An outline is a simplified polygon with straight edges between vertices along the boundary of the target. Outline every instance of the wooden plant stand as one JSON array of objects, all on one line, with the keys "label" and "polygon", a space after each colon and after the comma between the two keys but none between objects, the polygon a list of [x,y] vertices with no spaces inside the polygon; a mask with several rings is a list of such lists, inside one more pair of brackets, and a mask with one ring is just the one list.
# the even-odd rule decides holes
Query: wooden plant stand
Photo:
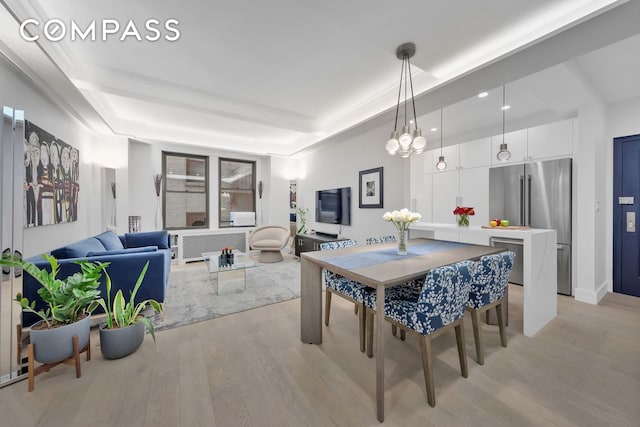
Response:
[{"label": "wooden plant stand", "polygon": [[35,346],[32,342],[28,346],[28,391],[30,392],[34,390],[35,382],[35,376],[39,375],[40,373],[47,372],[53,367],[61,363],[73,366],[75,365],[76,371],[76,378],[81,378],[81,372],[80,353],[86,352],[86,360],[89,361],[91,357],[90,344],[90,336],[86,345],[83,349],[79,349],[78,337],[75,334],[72,338],[73,342],[73,356],[65,360],[59,362],[42,364],[41,366],[35,367]]}]

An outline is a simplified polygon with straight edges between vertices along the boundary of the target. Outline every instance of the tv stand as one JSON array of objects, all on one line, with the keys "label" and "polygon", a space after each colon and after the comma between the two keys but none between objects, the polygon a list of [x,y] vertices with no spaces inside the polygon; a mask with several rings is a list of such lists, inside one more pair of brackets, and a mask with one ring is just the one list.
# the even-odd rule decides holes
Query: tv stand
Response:
[{"label": "tv stand", "polygon": [[348,239],[338,239],[336,234],[320,233],[315,234],[296,234],[295,239],[295,256],[300,257],[300,253],[305,252],[312,251],[316,251],[320,250],[320,243],[339,241]]},{"label": "tv stand", "polygon": [[316,231],[316,235],[321,237],[325,237],[329,238],[336,239],[338,238],[338,234],[334,234],[330,233],[320,232]]}]

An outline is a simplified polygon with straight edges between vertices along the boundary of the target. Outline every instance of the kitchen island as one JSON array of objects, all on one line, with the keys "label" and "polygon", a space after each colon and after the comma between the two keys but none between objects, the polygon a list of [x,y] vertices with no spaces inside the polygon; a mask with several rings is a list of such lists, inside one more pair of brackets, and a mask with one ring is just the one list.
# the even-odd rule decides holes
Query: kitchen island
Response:
[{"label": "kitchen island", "polygon": [[452,224],[416,223],[410,227],[410,238],[416,238],[421,237],[475,244],[489,245],[491,238],[507,238],[521,241],[523,248],[523,335],[532,337],[557,315],[557,239],[555,230],[537,229],[527,229],[521,230],[497,227],[491,228],[483,228],[479,226],[459,226]]}]

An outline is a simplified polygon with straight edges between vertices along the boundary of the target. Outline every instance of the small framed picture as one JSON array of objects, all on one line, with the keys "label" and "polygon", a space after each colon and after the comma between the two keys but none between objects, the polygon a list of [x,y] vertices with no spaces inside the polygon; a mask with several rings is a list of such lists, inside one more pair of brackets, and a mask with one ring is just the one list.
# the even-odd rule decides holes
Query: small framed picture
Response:
[{"label": "small framed picture", "polygon": [[359,172],[359,208],[383,208],[383,167],[379,167],[373,169],[365,170]]}]

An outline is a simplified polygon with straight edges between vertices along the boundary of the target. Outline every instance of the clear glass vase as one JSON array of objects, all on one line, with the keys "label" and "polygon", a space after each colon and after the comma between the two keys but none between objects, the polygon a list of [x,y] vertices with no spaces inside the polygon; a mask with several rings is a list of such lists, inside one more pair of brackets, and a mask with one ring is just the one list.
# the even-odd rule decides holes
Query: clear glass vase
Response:
[{"label": "clear glass vase", "polygon": [[398,243],[397,254],[400,255],[407,255],[407,250],[406,237],[407,231],[405,230],[399,230],[398,233]]},{"label": "clear glass vase", "polygon": [[458,226],[469,226],[469,215],[467,214],[462,214],[458,215]]}]

